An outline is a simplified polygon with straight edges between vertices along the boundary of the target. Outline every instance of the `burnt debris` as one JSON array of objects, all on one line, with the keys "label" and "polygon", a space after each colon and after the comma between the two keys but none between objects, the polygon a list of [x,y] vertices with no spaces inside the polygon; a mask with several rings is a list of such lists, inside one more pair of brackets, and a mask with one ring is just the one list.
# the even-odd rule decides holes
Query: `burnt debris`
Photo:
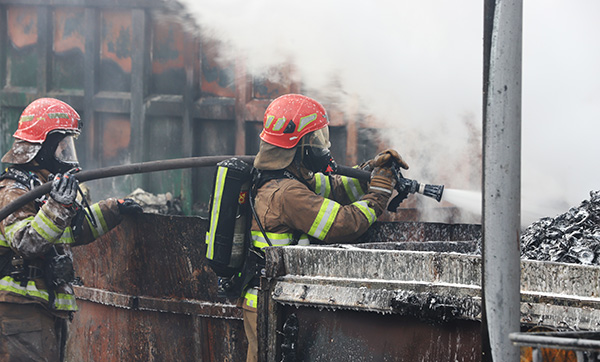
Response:
[{"label": "burnt debris", "polygon": [[553,218],[549,217],[542,218],[525,229],[521,236],[521,257],[525,259],[589,265],[600,265],[600,190],[590,192],[590,200],[585,200],[577,207],[573,207],[566,212]]}]

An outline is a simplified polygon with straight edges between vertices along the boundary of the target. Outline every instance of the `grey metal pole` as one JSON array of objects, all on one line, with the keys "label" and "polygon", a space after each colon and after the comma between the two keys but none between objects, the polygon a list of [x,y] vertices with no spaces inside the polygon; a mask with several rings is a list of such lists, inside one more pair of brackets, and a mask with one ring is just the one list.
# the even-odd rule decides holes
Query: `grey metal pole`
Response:
[{"label": "grey metal pole", "polygon": [[521,100],[522,21],[522,0],[496,0],[493,21],[489,69],[489,83],[487,91],[486,108],[484,123],[483,157],[483,269],[484,299],[491,353],[493,362],[519,362],[519,348],[510,341],[509,333],[518,332],[520,325],[520,234]]}]

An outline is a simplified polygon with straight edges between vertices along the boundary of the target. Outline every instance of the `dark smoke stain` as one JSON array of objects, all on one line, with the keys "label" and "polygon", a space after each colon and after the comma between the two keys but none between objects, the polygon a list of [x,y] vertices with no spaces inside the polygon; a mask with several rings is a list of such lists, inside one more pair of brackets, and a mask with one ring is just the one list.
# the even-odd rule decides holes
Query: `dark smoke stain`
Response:
[{"label": "dark smoke stain", "polygon": [[164,42],[161,42],[160,46],[158,46],[154,54],[154,59],[161,63],[165,63],[171,60],[177,60],[180,56],[178,50],[172,46],[176,43],[175,42],[173,29],[169,29],[168,35]]},{"label": "dark smoke stain", "polygon": [[23,32],[26,34],[32,34],[32,33],[37,31],[36,23],[35,22],[36,18],[31,17],[28,19],[30,19],[28,23],[25,23],[24,18],[21,14],[17,18],[17,23],[22,25]]},{"label": "dark smoke stain", "polygon": [[255,84],[255,92],[259,94],[264,98],[268,99],[275,98],[280,94],[280,89],[271,89],[265,84]]},{"label": "dark smoke stain", "polygon": [[131,56],[131,42],[129,29],[126,28],[122,26],[119,32],[119,35],[115,41],[109,41],[107,45],[110,52],[115,53],[117,57],[121,59],[128,58]]},{"label": "dark smoke stain", "polygon": [[234,76],[232,68],[222,68],[217,65],[214,65],[203,53],[202,58],[202,71],[207,82],[212,83],[217,83],[219,87],[226,88],[233,88],[234,82]]},{"label": "dark smoke stain", "polygon": [[81,18],[75,15],[70,15],[65,19],[64,28],[64,33],[63,35],[65,38],[78,33],[82,33],[83,35],[82,23]]}]

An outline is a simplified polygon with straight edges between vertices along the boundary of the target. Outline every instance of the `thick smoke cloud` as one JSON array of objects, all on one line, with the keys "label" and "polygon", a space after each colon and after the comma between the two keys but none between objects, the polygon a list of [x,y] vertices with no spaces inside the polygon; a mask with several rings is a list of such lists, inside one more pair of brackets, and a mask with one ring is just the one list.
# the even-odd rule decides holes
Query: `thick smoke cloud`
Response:
[{"label": "thick smoke cloud", "polygon": [[[462,0],[452,1],[323,1],[309,0],[293,3],[271,0],[243,1],[239,0],[199,2],[189,0],[182,2],[201,29],[202,35],[219,39],[224,46],[221,52],[224,59],[245,59],[251,74],[260,75],[284,63],[292,64],[307,93],[325,101],[359,109],[362,113],[372,115],[385,126],[385,136],[389,144],[400,151],[412,167],[405,176],[432,183],[443,183],[450,188],[479,191],[481,179],[481,135],[483,24],[483,2]],[[592,158],[600,149],[596,140],[600,124],[600,48],[595,43],[594,36],[600,33],[600,3],[593,0],[572,2],[565,0],[544,1],[533,0],[524,2],[522,195],[524,214],[554,215],[588,197],[589,190],[597,189],[598,172]]]}]

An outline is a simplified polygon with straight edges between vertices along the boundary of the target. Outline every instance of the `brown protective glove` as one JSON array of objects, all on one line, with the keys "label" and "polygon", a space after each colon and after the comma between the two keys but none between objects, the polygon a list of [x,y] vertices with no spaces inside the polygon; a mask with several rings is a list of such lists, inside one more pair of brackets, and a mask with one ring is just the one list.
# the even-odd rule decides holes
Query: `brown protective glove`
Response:
[{"label": "brown protective glove", "polygon": [[382,167],[390,167],[394,162],[402,168],[407,169],[409,168],[408,164],[404,161],[397,151],[392,149],[387,149],[378,154],[373,160],[372,165],[373,168]]},{"label": "brown protective glove", "polygon": [[391,196],[395,185],[396,184],[396,180],[392,171],[389,167],[377,167],[372,171],[369,186],[369,192],[373,192]]}]

